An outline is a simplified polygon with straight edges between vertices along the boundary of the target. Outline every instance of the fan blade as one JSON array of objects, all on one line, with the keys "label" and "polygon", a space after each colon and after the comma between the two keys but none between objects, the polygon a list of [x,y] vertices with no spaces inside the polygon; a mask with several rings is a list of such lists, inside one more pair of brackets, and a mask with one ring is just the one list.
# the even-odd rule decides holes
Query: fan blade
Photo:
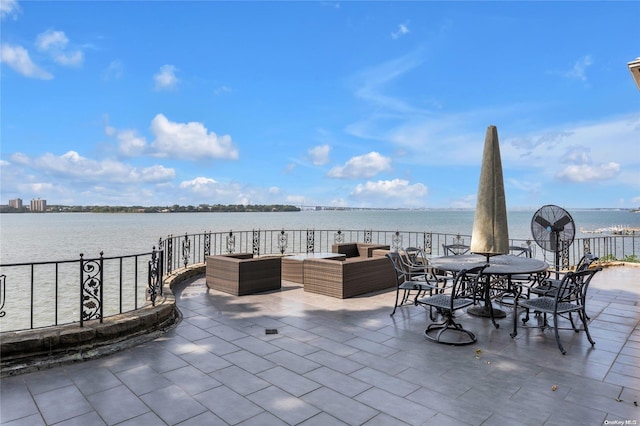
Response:
[{"label": "fan blade", "polygon": [[554,223],[552,227],[553,230],[558,231],[562,231],[567,224],[571,222],[571,218],[567,215],[565,215]]},{"label": "fan blade", "polygon": [[534,220],[543,227],[545,228],[549,228],[551,227],[551,223],[541,216],[536,216]]}]

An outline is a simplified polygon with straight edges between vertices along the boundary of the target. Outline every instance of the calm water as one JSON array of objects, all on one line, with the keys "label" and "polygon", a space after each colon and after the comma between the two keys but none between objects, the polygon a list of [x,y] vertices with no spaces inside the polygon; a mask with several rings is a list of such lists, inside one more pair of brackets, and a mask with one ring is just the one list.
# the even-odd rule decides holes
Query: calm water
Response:
[{"label": "calm water", "polygon": [[[473,227],[474,211],[431,210],[427,211],[309,211],[282,213],[220,213],[122,214],[68,213],[52,214],[0,214],[0,264],[51,261],[78,260],[80,252],[87,258],[97,258],[103,250],[105,258],[150,252],[159,239],[170,235],[198,234],[207,231],[217,232],[261,230],[337,230],[410,231],[470,235]],[[37,267],[33,287],[30,283],[28,267],[21,267],[19,274],[13,269],[6,280],[5,316],[0,319],[0,331],[29,328],[32,308],[35,327],[47,326],[56,322],[63,323],[77,321],[79,316],[78,263],[60,264],[57,273],[52,264]],[[105,277],[105,295],[114,295],[104,302],[105,316],[133,309],[135,301],[141,306],[145,303],[146,264],[148,256],[138,259],[138,287],[128,284],[120,291],[117,276]],[[619,225],[640,228],[640,215],[626,211],[580,210],[571,212],[578,229],[592,230]],[[532,211],[509,211],[508,218],[510,239],[529,240]],[[123,267],[127,277],[133,276],[136,262],[127,260]],[[118,268],[105,265],[105,269],[113,274]],[[54,279],[56,272],[59,278],[57,288]],[[58,312],[54,311],[57,292]],[[590,235],[577,232],[577,237]]]},{"label": "calm water", "polygon": [[[176,235],[200,233],[206,231],[228,231],[298,229],[427,231],[441,233],[471,235],[475,212],[465,210],[391,211],[310,211],[279,213],[216,213],[132,214],[65,213],[53,214],[0,214],[0,263],[7,263],[77,259],[81,252],[87,257],[97,257],[102,250],[105,256],[115,256],[147,252],[163,238],[170,234]],[[579,210],[570,212],[574,219],[578,231],[576,237],[589,236],[581,233],[579,229],[592,230],[619,225],[640,228],[640,214],[622,210]],[[530,225],[533,211],[513,211],[508,213],[509,237],[513,239],[531,239]]]}]

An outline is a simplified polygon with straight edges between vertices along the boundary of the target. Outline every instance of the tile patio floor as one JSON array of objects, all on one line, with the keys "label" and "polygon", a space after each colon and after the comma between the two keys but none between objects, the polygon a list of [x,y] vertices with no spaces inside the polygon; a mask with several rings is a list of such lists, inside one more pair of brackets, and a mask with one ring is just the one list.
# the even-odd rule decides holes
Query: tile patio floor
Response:
[{"label": "tile patio floor", "polygon": [[[520,329],[516,340],[509,336],[512,323],[511,312],[496,330],[487,319],[460,314],[457,319],[479,336],[476,345],[454,347],[427,342],[422,334],[429,320],[425,309],[408,305],[389,317],[395,293],[390,291],[366,297],[340,300],[303,292],[301,286],[285,281],[281,292],[239,297],[207,290],[202,276],[176,292],[183,319],[178,326],[160,338],[100,359],[1,379],[1,425],[223,425],[407,425],[567,425],[640,424],[640,311],[640,267],[613,267],[600,272],[593,280],[587,309],[596,346],[591,348],[583,332],[562,331],[561,338],[568,352],[565,356],[559,353],[551,330]],[[278,334],[265,334],[266,329],[277,329]]]}]

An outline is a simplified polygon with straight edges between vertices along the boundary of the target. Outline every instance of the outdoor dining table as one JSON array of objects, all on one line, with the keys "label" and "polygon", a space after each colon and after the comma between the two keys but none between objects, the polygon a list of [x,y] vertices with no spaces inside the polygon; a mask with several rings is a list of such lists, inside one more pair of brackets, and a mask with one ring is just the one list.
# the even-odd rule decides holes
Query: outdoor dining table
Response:
[{"label": "outdoor dining table", "polygon": [[483,280],[484,287],[483,294],[485,303],[484,306],[472,306],[466,311],[470,314],[485,317],[490,317],[495,327],[500,327],[495,321],[495,318],[502,318],[506,316],[505,312],[492,306],[491,299],[491,276],[506,277],[508,281],[508,288],[512,289],[511,277],[515,275],[526,275],[539,274],[547,271],[549,265],[545,262],[541,260],[526,257],[511,255],[497,255],[488,257],[484,255],[476,254],[467,254],[463,255],[455,255],[439,257],[430,259],[430,264],[434,269],[443,270],[456,273],[473,268],[488,265],[481,274],[487,278]]}]

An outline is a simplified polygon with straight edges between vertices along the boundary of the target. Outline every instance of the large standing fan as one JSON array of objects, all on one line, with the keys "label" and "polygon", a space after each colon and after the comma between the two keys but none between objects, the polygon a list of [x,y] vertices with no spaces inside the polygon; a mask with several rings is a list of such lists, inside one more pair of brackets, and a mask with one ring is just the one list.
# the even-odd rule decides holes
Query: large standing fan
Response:
[{"label": "large standing fan", "polygon": [[531,229],[534,240],[543,250],[555,253],[555,263],[556,275],[558,278],[560,266],[560,254],[562,250],[568,247],[573,243],[575,235],[575,227],[574,220],[568,212],[559,206],[553,205],[545,205],[538,210],[533,216],[531,224]]}]

